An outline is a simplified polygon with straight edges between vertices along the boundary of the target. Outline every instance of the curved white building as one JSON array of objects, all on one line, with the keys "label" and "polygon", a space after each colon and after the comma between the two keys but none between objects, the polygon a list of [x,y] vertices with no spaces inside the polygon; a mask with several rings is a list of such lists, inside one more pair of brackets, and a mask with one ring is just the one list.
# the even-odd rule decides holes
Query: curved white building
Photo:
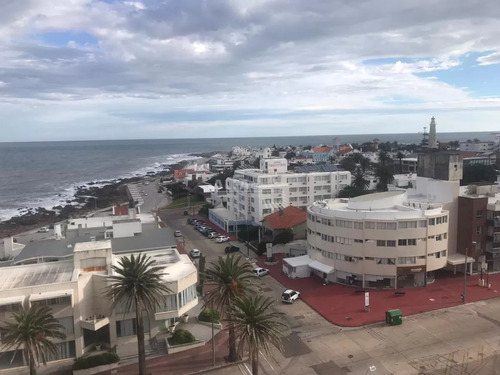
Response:
[{"label": "curved white building", "polygon": [[393,191],[366,195],[350,199],[336,199],[316,202],[308,208],[307,226],[308,230],[308,255],[299,258],[290,258],[285,261],[283,271],[293,278],[307,275],[302,268],[302,275],[293,274],[307,263],[308,269],[307,276],[313,272],[318,276],[333,282],[367,288],[402,288],[423,286],[435,280],[433,271],[446,266],[448,251],[448,213],[441,205],[408,198],[406,191]]}]

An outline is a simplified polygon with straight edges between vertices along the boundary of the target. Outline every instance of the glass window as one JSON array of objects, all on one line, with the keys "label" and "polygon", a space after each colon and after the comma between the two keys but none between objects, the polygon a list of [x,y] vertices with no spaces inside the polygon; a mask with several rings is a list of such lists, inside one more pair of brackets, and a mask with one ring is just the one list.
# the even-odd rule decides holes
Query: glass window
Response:
[{"label": "glass window", "polygon": [[362,231],[363,227],[363,222],[354,222],[354,229],[361,229]]},{"label": "glass window", "polygon": [[384,240],[377,240],[376,245],[377,243],[377,246],[381,247],[385,247],[386,245],[386,241]]},{"label": "glass window", "polygon": [[389,240],[386,243],[388,248],[389,247],[395,247],[396,245],[396,241],[394,240]]},{"label": "glass window", "polygon": [[365,222],[365,229],[375,229],[375,222]]}]

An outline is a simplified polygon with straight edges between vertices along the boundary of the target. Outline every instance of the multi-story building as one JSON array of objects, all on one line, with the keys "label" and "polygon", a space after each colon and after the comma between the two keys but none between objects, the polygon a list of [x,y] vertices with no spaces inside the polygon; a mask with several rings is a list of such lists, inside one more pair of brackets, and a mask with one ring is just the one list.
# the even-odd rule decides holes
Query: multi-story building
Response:
[{"label": "multi-story building", "polygon": [[495,144],[494,142],[490,141],[468,141],[464,142],[460,142],[460,151],[477,152],[489,152],[493,151]]},{"label": "multi-story building", "polygon": [[297,207],[305,208],[314,201],[336,197],[340,190],[351,183],[351,172],[335,170],[328,172],[295,173],[287,171],[287,159],[260,159],[260,169],[252,169],[236,170],[234,176],[226,180],[227,202],[227,209],[238,219],[247,221],[256,225],[266,216],[278,210],[291,205]]},{"label": "multi-story building", "polygon": [[[393,191],[362,196],[348,200],[340,199],[314,202],[308,209],[308,257],[311,263],[315,261],[329,267],[330,273],[324,271],[328,268],[319,269],[312,267],[312,271],[321,277],[333,282],[363,287],[384,288],[399,288],[423,286],[434,280],[433,271],[445,267],[447,263],[448,245],[448,212],[439,204],[433,204],[409,197],[405,191]],[[290,273],[287,265],[283,271]]]},{"label": "multi-story building", "polygon": [[[56,368],[71,365],[75,357],[79,357],[99,347],[106,349],[115,348],[120,356],[135,355],[137,350],[135,313],[126,311],[120,304],[113,311],[110,300],[103,293],[109,284],[107,276],[113,274],[112,266],[116,266],[122,257],[145,253],[155,261],[155,265],[164,268],[162,280],[172,292],[165,295],[162,305],[155,312],[145,315],[146,351],[152,351],[151,340],[164,331],[198,303],[196,290],[197,270],[187,255],[180,254],[176,249],[176,241],[171,229],[160,228],[154,218],[142,221],[132,213],[131,217],[82,219],[69,222],[66,231],[55,225],[56,239],[31,242],[14,258],[13,265],[2,267],[0,274],[0,322],[12,320],[11,313],[22,307],[38,304],[50,306],[54,316],[64,328],[66,339],[56,341],[58,352],[55,357],[51,357],[47,371],[55,372]],[[26,365],[21,351],[15,356],[12,348],[1,348],[0,359],[0,372],[8,374],[19,374]],[[100,221],[98,226],[91,224]]]}]

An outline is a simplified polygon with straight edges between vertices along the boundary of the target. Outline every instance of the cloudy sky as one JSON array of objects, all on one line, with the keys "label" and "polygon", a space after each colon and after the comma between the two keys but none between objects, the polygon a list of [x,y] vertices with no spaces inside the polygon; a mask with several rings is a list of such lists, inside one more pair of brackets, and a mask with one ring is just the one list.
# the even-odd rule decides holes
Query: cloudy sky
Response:
[{"label": "cloudy sky", "polygon": [[496,0],[240,0],[165,0],[161,1],[81,0],[17,0],[4,2],[0,16],[0,141],[217,137],[383,133],[417,133],[435,116],[440,132],[500,130],[500,2]]}]

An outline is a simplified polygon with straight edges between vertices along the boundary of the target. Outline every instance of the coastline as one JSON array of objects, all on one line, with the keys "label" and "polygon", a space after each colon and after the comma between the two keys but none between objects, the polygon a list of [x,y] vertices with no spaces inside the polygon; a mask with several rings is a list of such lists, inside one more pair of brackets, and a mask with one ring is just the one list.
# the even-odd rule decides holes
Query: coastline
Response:
[{"label": "coastline", "polygon": [[[23,214],[14,216],[8,220],[0,222],[0,239],[17,235],[24,232],[36,229],[43,226],[50,226],[58,222],[66,220],[73,217],[79,217],[87,215],[98,210],[109,209],[115,205],[126,204],[129,200],[126,185],[130,183],[143,181],[152,178],[173,177],[173,171],[176,169],[182,169],[193,160],[183,160],[173,164],[169,165],[162,171],[129,178],[121,178],[104,182],[98,186],[91,186],[96,184],[91,182],[84,186],[79,186],[73,200],[67,201],[66,205],[53,206],[51,210],[40,207],[32,209]],[[198,155],[191,154],[193,157]]]}]

